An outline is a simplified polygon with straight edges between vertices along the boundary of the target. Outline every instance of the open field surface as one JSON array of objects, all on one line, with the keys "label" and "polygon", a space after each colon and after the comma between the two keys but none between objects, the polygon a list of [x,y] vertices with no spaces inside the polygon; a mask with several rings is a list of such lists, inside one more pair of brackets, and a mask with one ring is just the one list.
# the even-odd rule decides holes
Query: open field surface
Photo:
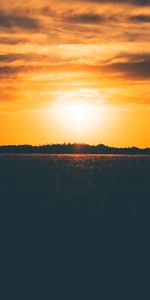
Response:
[{"label": "open field surface", "polygon": [[147,299],[150,271],[149,259],[150,253],[150,156],[72,155],[0,155],[0,226],[1,230],[0,237],[0,267],[2,274],[2,287],[3,299],[38,299],[45,300],[50,299],[71,300],[90,299],[111,300],[118,299],[122,300],[129,299]]}]

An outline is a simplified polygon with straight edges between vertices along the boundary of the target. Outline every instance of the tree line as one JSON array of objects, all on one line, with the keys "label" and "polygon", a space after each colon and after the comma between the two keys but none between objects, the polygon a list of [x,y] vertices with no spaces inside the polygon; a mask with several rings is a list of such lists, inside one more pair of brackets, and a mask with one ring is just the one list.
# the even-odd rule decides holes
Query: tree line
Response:
[{"label": "tree line", "polygon": [[136,147],[125,148],[121,148],[111,147],[101,144],[97,145],[79,144],[75,143],[73,144],[67,143],[69,144],[64,143],[66,144],[50,144],[38,146],[26,145],[16,145],[0,146],[0,153],[4,153],[25,154],[39,154],[37,153],[46,154],[130,154],[136,155],[140,154],[149,155],[150,153],[150,148],[141,149]]}]

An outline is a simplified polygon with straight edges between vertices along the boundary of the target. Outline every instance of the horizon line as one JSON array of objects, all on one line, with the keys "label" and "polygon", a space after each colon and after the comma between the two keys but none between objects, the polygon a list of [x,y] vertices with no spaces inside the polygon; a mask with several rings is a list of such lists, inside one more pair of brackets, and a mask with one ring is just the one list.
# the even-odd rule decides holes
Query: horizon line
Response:
[{"label": "horizon line", "polygon": [[37,144],[12,144],[0,145],[0,148],[5,147],[27,147],[40,148],[45,147],[62,146],[77,146],[84,147],[84,146],[96,148],[97,147],[103,147],[113,149],[132,149],[143,150],[150,149],[150,147],[149,146],[142,148],[138,146],[132,145],[134,146],[112,146],[106,145],[102,143],[96,144],[95,145],[86,143],[79,143],[75,142],[73,143],[67,142],[69,143],[63,142],[65,143],[55,143]]}]

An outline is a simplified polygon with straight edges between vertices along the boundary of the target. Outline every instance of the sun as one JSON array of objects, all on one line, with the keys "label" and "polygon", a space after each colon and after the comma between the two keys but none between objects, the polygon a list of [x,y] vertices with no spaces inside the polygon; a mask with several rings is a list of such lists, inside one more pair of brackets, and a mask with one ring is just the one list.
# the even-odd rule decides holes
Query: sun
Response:
[{"label": "sun", "polygon": [[94,89],[87,88],[85,89],[81,89],[65,91],[58,91],[54,96],[55,101],[50,107],[45,109],[43,112],[44,123],[47,124],[47,131],[51,127],[51,131],[55,137],[56,140],[57,136],[58,132],[59,140],[66,142],[85,142],[89,140],[95,136],[100,122],[103,123],[103,119],[105,114],[100,112],[99,107],[97,103],[99,99],[99,95],[98,91]]},{"label": "sun", "polygon": [[84,134],[89,130],[91,125],[92,125],[93,112],[93,108],[91,104],[87,102],[79,101],[77,101],[72,103],[64,105],[63,104],[61,111],[60,120],[67,130],[73,133],[77,133],[79,135],[84,133]]},{"label": "sun", "polygon": [[97,89],[86,88],[84,89],[78,89],[63,91],[58,91],[54,95],[54,99],[52,104],[44,109],[42,113],[41,122],[44,123],[45,128],[45,132],[49,132],[49,136],[53,136],[53,140],[57,143],[61,142],[66,143],[70,142],[72,143],[76,142],[81,143],[95,143],[98,136],[100,140],[104,140],[106,134],[110,134],[111,130],[110,123],[114,122],[114,112],[108,108],[104,98]]},{"label": "sun", "polygon": [[57,92],[56,97],[56,103],[55,110],[57,113],[57,121],[62,125],[62,129],[64,126],[67,130],[78,131],[78,133],[82,131],[82,132],[86,133],[86,130],[89,130],[94,120],[93,120],[95,116],[95,106],[93,105],[93,101],[98,98],[99,94],[97,90],[89,88],[80,88],[76,90],[70,90],[63,92]]},{"label": "sun", "polygon": [[91,109],[89,104],[85,103],[75,103],[68,105],[66,108],[66,115],[71,121],[75,126],[79,126],[81,127],[83,126],[89,121],[90,117],[90,113]]},{"label": "sun", "polygon": [[59,129],[61,133],[65,132],[66,136],[66,137],[71,136],[81,136],[79,137],[86,135],[92,128],[92,124],[94,123],[95,115],[95,111],[93,106],[90,102],[75,100],[77,101],[73,101],[70,103],[62,103],[56,106],[55,105],[54,114],[53,118],[54,117],[55,121],[60,129]]}]

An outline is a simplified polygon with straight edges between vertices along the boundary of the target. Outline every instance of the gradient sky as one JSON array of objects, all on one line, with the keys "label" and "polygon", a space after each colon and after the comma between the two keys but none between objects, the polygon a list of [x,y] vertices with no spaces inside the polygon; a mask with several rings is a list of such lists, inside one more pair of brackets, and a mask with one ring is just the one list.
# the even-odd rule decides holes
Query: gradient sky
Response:
[{"label": "gradient sky", "polygon": [[62,0],[30,0],[26,1],[18,0],[0,0],[0,145],[15,144],[36,144],[72,142],[83,142],[93,144],[103,143],[112,146],[129,146],[150,147],[150,0]]}]

